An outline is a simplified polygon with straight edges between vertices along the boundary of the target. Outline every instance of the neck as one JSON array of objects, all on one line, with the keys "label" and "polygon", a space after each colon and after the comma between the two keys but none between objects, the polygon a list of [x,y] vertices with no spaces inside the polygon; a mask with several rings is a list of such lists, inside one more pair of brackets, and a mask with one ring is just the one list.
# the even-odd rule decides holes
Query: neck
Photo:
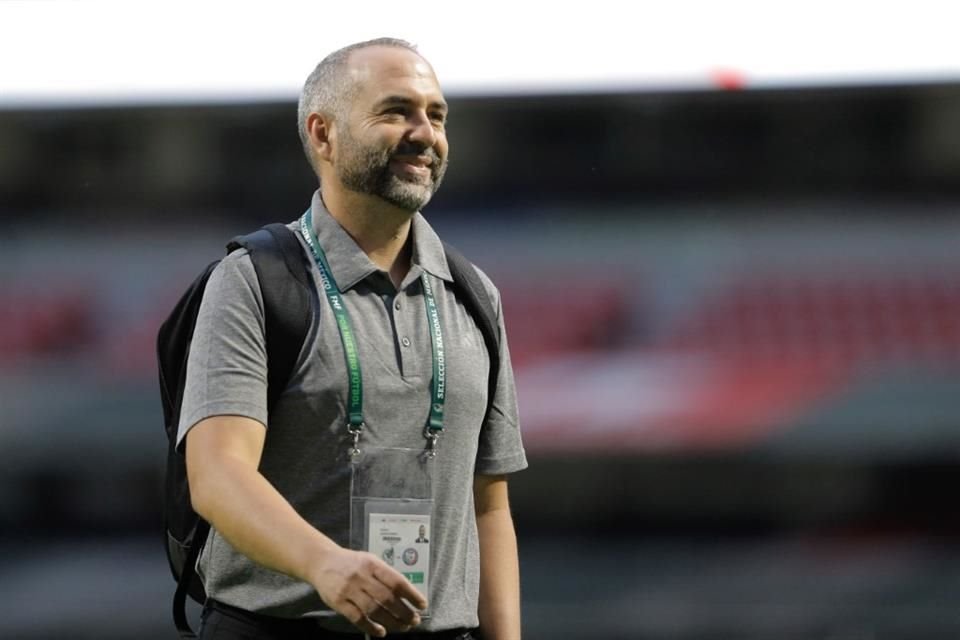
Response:
[{"label": "neck", "polygon": [[331,190],[330,194],[322,191],[323,202],[329,212],[357,243],[375,265],[388,273],[395,286],[399,288],[410,267],[412,251],[410,233],[413,213],[392,206],[375,197],[364,194]]}]

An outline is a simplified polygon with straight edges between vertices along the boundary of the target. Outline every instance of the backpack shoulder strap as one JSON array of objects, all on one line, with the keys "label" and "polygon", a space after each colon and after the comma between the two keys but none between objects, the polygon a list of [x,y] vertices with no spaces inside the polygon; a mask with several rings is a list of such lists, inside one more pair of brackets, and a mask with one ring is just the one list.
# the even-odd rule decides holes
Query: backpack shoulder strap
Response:
[{"label": "backpack shoulder strap", "polygon": [[489,413],[495,395],[500,366],[500,348],[501,338],[494,305],[473,264],[455,248],[445,242],[443,244],[448,266],[458,291],[462,293],[462,301],[475,320],[482,334],[490,359],[490,370],[488,382],[488,394],[487,413]]},{"label": "backpack shoulder strap", "polygon": [[197,638],[190,625],[186,615],[186,599],[193,585],[197,583],[195,567],[201,551],[209,533],[210,525],[203,518],[198,518],[195,530],[192,535],[194,541],[191,547],[184,564],[181,577],[178,582],[173,601],[173,612],[174,622],[181,639],[185,640]]},{"label": "backpack shoulder strap", "polygon": [[264,302],[266,345],[268,364],[268,408],[272,409],[287,383],[296,363],[308,330],[311,316],[308,273],[304,253],[293,231],[284,224],[277,223],[266,226],[250,234],[234,238],[227,246],[228,252],[242,247],[248,249],[259,280]]},{"label": "backpack shoulder strap", "polygon": [[186,355],[193,336],[193,328],[206,284],[213,270],[220,263],[219,259],[210,263],[183,294],[168,316],[159,328],[156,342],[158,369],[165,428],[170,441],[175,443],[186,370]]}]

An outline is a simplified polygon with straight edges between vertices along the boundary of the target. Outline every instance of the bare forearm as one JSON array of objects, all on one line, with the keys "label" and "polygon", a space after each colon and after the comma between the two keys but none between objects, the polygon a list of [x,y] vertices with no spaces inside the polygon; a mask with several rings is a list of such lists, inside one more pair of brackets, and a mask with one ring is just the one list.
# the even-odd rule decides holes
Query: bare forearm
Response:
[{"label": "bare forearm", "polygon": [[427,601],[405,577],[373,554],[342,548],[310,525],[268,481],[258,470],[265,440],[265,426],[251,419],[237,416],[215,416],[199,422],[187,435],[186,457],[193,507],[206,519],[240,552],[259,564],[310,583],[324,602],[368,635],[382,637],[388,632],[403,632],[420,623],[419,612],[428,606]]},{"label": "bare forearm", "polygon": [[194,491],[193,501],[198,513],[211,523],[224,538],[241,553],[263,566],[309,582],[314,582],[318,577],[309,575],[312,566],[316,566],[323,555],[337,548],[334,542],[306,522],[260,473],[238,461],[223,461],[214,472],[204,473],[201,491]]},{"label": "bare forearm", "polygon": [[484,640],[518,640],[521,636],[519,565],[516,536],[509,508],[505,507],[478,513],[478,528],[480,547],[480,587],[479,616],[481,633]]}]

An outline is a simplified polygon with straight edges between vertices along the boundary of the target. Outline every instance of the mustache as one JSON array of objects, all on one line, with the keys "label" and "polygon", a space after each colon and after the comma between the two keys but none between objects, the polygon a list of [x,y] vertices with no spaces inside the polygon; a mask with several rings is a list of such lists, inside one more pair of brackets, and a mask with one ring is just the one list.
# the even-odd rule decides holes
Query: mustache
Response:
[{"label": "mustache", "polygon": [[394,148],[390,154],[391,158],[395,156],[415,156],[424,155],[430,158],[433,167],[439,166],[441,162],[439,155],[433,147],[419,143],[406,141],[402,141]]}]

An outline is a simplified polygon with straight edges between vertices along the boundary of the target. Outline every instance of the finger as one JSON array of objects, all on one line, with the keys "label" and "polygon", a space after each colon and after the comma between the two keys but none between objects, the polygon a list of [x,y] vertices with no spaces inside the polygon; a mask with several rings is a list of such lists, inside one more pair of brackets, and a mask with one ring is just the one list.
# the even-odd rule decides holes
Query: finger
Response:
[{"label": "finger", "polygon": [[[389,632],[406,631],[411,628],[412,624],[409,620],[399,620],[381,603],[364,589],[356,591],[349,599],[349,603],[369,621],[380,624]],[[382,591],[389,596],[389,592],[381,586]]]},{"label": "finger", "polygon": [[403,577],[403,582],[399,584],[392,590],[394,595],[403,601],[405,605],[415,611],[422,611],[426,609],[428,605],[426,597],[407,579]]},{"label": "finger", "polygon": [[407,626],[414,626],[420,623],[420,617],[417,611],[403,600],[398,597],[380,581],[373,581],[368,587],[367,594],[398,623]]},{"label": "finger", "polygon": [[343,606],[340,612],[355,626],[362,632],[371,636],[378,637],[384,637],[386,634],[386,629],[381,625],[367,617],[362,609],[353,602],[348,600]]},{"label": "finger", "polygon": [[426,609],[428,604],[426,599],[407,578],[395,570],[384,564],[383,567],[374,572],[374,577],[386,587],[393,595],[394,599],[405,599],[415,610],[422,610]]},{"label": "finger", "polygon": [[372,622],[377,623],[384,627],[388,633],[405,632],[411,630],[413,625],[400,621],[395,617],[385,608],[380,605],[378,605],[368,612],[366,617]]},{"label": "finger", "polygon": [[378,621],[388,626],[398,626],[409,628],[420,624],[421,620],[418,612],[404,604],[402,600],[398,601],[394,600],[385,602],[377,601],[377,606],[379,610],[383,612],[381,616],[375,616]]}]

